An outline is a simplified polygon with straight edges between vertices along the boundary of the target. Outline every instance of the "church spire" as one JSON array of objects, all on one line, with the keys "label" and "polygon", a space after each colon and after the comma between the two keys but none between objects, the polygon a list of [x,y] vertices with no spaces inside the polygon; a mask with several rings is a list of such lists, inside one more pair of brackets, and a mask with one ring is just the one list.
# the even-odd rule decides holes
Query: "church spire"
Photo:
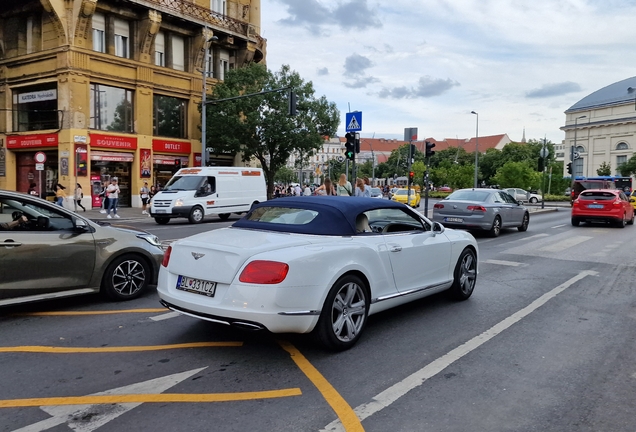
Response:
[{"label": "church spire", "polygon": [[525,126],[523,129],[523,133],[521,141],[522,143],[526,143],[525,130]]}]

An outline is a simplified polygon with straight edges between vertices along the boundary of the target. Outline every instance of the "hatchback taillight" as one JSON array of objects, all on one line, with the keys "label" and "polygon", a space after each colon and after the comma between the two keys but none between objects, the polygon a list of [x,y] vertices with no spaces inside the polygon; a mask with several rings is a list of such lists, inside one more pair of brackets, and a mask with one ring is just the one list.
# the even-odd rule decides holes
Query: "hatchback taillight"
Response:
[{"label": "hatchback taillight", "polygon": [[467,210],[472,211],[486,212],[486,208],[482,206],[476,205],[478,206],[476,206],[470,205],[472,206],[467,206]]},{"label": "hatchback taillight", "polygon": [[440,209],[444,208],[444,205],[439,203],[435,203],[433,207],[436,209]]},{"label": "hatchback taillight", "polygon": [[239,281],[244,283],[259,284],[277,284],[283,281],[287,276],[289,269],[289,265],[285,263],[273,261],[261,260],[256,260],[249,263],[243,270],[239,277]]},{"label": "hatchback taillight", "polygon": [[613,202],[613,205],[617,207],[622,207],[622,203],[619,199],[618,201]]},{"label": "hatchback taillight", "polygon": [[161,266],[168,268],[167,267],[169,263],[172,248],[169,245],[164,254]]}]

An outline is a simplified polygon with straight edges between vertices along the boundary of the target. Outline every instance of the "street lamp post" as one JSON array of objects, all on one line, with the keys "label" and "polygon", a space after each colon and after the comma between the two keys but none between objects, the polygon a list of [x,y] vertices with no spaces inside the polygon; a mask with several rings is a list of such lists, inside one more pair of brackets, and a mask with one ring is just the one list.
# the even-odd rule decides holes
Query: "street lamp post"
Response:
[{"label": "street lamp post", "polygon": [[576,150],[577,144],[577,131],[578,127],[577,127],[579,118],[580,119],[587,118],[586,114],[575,118],[574,139],[574,143],[570,150],[570,160],[572,164],[572,178],[574,179],[575,175],[574,174],[574,154]]},{"label": "street lamp post", "polygon": [[476,137],[475,158],[474,179],[474,188],[478,188],[478,134],[479,120],[479,116],[477,112],[471,110],[471,114],[477,115],[476,120]]},{"label": "street lamp post", "polygon": [[215,40],[219,40],[217,36],[211,36],[208,38],[209,29],[206,25],[204,32],[204,36],[206,37],[206,42],[204,45],[205,54],[204,52],[203,76],[202,95],[201,131],[202,130],[201,134],[202,151],[204,154],[204,166],[209,166],[209,153],[206,146],[207,136],[206,130],[207,126],[206,109],[207,87],[207,81],[209,57],[209,47],[208,43]]}]

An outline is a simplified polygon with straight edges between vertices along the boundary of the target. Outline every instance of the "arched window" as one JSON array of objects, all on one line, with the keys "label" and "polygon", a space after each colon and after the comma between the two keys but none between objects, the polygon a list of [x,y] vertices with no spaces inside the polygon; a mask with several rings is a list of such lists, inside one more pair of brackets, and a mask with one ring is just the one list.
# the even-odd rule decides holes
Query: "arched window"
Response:
[{"label": "arched window", "polygon": [[616,150],[628,150],[629,147],[627,143],[623,142],[621,142],[616,145]]},{"label": "arched window", "polygon": [[576,151],[580,153],[581,153],[585,152],[585,148],[584,147],[579,145],[579,146],[576,147]]}]

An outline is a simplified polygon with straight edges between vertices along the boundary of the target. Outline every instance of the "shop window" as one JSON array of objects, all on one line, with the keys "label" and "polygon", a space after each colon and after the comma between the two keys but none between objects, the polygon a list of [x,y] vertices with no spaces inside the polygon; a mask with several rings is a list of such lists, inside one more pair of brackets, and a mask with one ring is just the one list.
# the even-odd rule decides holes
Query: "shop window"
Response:
[{"label": "shop window", "polygon": [[160,95],[154,95],[153,102],[153,131],[155,136],[160,136],[176,138],[186,138],[186,101],[182,99]]},{"label": "shop window", "polygon": [[118,132],[133,132],[133,92],[130,90],[97,84],[91,84],[90,89],[90,128],[95,129]]},{"label": "shop window", "polygon": [[130,31],[129,28],[129,24],[127,21],[115,18],[114,23],[114,35],[115,51],[115,55],[120,57],[129,58],[130,56],[130,52],[129,45],[130,47],[129,35]]},{"label": "shop window", "polygon": [[100,13],[95,13],[92,18],[92,30],[93,46],[93,50],[99,52],[104,53],[106,52],[105,21],[105,16]]},{"label": "shop window", "polygon": [[47,84],[42,86],[33,86],[25,88],[15,89],[13,92],[13,132],[34,131],[60,128],[58,111],[57,106],[57,89],[56,85]]},{"label": "shop window", "polygon": [[165,36],[164,32],[158,32],[155,39],[155,65],[164,67],[166,66],[165,59]]}]

